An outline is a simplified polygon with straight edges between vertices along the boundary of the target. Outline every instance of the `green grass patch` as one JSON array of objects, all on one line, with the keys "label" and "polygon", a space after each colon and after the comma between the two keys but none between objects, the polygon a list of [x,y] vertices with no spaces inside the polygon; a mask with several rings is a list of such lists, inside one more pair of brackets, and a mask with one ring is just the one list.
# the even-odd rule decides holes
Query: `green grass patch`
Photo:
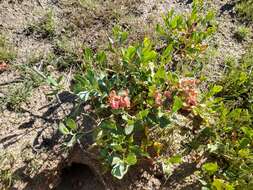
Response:
[{"label": "green grass patch", "polygon": [[239,16],[245,20],[248,21],[252,22],[253,20],[253,0],[240,0],[236,5],[236,10]]},{"label": "green grass patch", "polygon": [[13,47],[7,40],[4,36],[0,34],[0,63],[1,61],[5,62],[9,62],[15,59],[16,57],[16,53]]}]

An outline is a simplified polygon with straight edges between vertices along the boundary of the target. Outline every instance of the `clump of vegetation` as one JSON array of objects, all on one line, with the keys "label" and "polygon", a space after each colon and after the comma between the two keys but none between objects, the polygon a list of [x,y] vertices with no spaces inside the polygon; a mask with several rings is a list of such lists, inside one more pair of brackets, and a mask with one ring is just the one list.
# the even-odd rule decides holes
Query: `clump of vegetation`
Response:
[{"label": "clump of vegetation", "polygon": [[8,108],[12,109],[17,110],[22,103],[24,102],[31,96],[32,84],[27,81],[26,83],[21,83],[21,85],[17,86],[14,85],[10,87],[8,91],[8,95],[6,96],[4,101],[6,104]]},{"label": "clump of vegetation", "polygon": [[247,27],[242,25],[243,26],[239,26],[236,30],[234,34],[235,38],[239,41],[241,41],[249,39],[251,35],[251,29]]},{"label": "clump of vegetation", "polygon": [[217,94],[216,101],[216,107],[214,109],[216,113],[216,121],[213,126],[212,131],[209,136],[210,140],[207,146],[208,151],[212,157],[212,160],[216,160],[218,164],[211,163],[204,168],[205,172],[208,169],[209,173],[204,174],[205,178],[204,184],[211,189],[215,187],[217,189],[251,189],[253,182],[252,168],[253,160],[253,146],[252,142],[253,138],[253,126],[252,122],[253,116],[253,93],[252,89],[253,81],[253,75],[252,71],[253,67],[253,46],[251,45],[248,50],[248,51],[238,62],[234,61],[226,62],[228,63],[224,76],[218,83],[218,84],[223,86],[222,90]]},{"label": "clump of vegetation", "polygon": [[14,183],[15,179],[16,181],[16,176],[14,176],[11,170],[14,164],[14,162],[15,160],[13,155],[1,151],[0,160],[0,188],[4,190],[6,189],[6,190],[10,188]]},{"label": "clump of vegetation", "polygon": [[[67,37],[63,37],[63,38],[57,40],[54,44],[54,49],[53,53],[49,55],[48,60],[47,59],[48,64],[54,65],[57,69],[62,70],[63,70],[70,67],[80,67],[82,62],[82,47],[73,47],[73,45],[72,45]],[[81,53],[80,51],[81,49]]]},{"label": "clump of vegetation", "polygon": [[[106,52],[99,52],[94,54],[92,50],[87,47],[84,51],[84,60],[83,71],[75,76],[72,91],[79,97],[75,113],[60,124],[59,130],[65,135],[72,138],[67,145],[70,146],[86,133],[79,128],[76,119],[80,112],[82,113],[85,105],[84,114],[91,118],[96,127],[90,132],[94,132],[94,146],[98,148],[106,166],[110,169],[113,176],[121,180],[131,166],[137,164],[138,160],[147,159],[155,161],[155,157],[161,153],[163,145],[156,139],[151,138],[152,131],[158,128],[162,130],[172,126],[177,115],[184,115],[189,118],[194,113],[195,107],[198,107],[201,99],[198,86],[200,81],[193,77],[186,77],[184,73],[174,72],[168,69],[178,60],[173,59],[179,56],[184,59],[188,58],[191,61],[185,63],[189,72],[192,65],[208,46],[202,43],[213,33],[214,28],[210,25],[214,16],[211,12],[206,15],[199,15],[197,11],[201,10],[202,2],[195,0],[193,4],[193,10],[189,17],[174,15],[173,10],[164,18],[165,26],[158,26],[159,34],[165,38],[162,42],[165,47],[158,52],[150,39],[146,38],[140,43],[133,45],[126,45],[128,34],[117,27],[113,31],[114,36],[110,40],[110,56],[114,59],[108,59]],[[170,165],[180,158],[163,161],[159,160],[166,167],[163,167],[165,174]],[[183,50],[179,49],[183,43]]]},{"label": "clump of vegetation", "polygon": [[13,83],[10,87],[9,85],[8,90],[4,96],[0,97],[1,107],[7,106],[10,109],[14,110],[18,110],[19,109],[21,104],[27,101],[30,96],[31,98],[32,90],[36,88],[42,83],[44,79],[34,70],[30,67],[26,65],[20,65],[15,67],[17,68],[21,76],[20,79],[22,80],[18,81],[14,81],[17,83]]},{"label": "clump of vegetation", "polygon": [[252,71],[253,67],[253,46],[251,45],[250,45],[247,52],[246,53],[238,62],[233,61],[228,64],[226,68],[227,68],[223,80],[219,82],[223,87],[223,89],[221,93],[221,95],[224,99],[225,100],[227,105],[232,108],[246,108],[252,112],[253,110],[251,107],[252,106],[253,90],[252,92],[253,75]]},{"label": "clump of vegetation", "polygon": [[236,5],[236,10],[239,15],[240,16],[245,20],[251,22],[253,21],[253,0],[240,0]]},{"label": "clump of vegetation", "polygon": [[27,32],[29,34],[34,34],[39,38],[52,38],[55,34],[55,22],[53,16],[53,12],[54,11],[50,10],[44,16],[40,22],[32,24],[28,27]]},{"label": "clump of vegetation", "polygon": [[11,45],[6,39],[3,35],[0,35],[0,63],[2,62],[7,63],[5,62],[9,62],[15,59],[16,55],[16,53],[14,49]]},{"label": "clump of vegetation", "polygon": [[[197,173],[204,189],[216,190],[251,189],[253,181],[252,170],[253,160],[252,153],[253,128],[252,124],[253,112],[253,98],[252,89],[253,77],[252,73],[253,61],[253,50],[252,45],[246,54],[238,61],[230,57],[226,59],[224,77],[213,84],[205,84],[207,89],[200,89],[199,85],[204,82],[204,77],[200,75],[203,63],[207,62],[206,51],[209,45],[208,43],[216,28],[215,13],[211,11],[204,13],[202,0],[193,0],[191,13],[183,15],[176,14],[172,9],[165,17],[163,24],[158,24],[156,29],[158,35],[154,42],[147,37],[132,46],[128,41],[128,33],[116,26],[113,30],[113,37],[109,39],[109,48],[104,51],[96,52],[89,48],[84,48],[82,57],[78,55],[62,40],[57,41],[54,54],[61,57],[58,66],[64,68],[78,61],[80,68],[74,76],[71,92],[76,96],[76,106],[71,115],[59,124],[59,130],[67,139],[66,146],[70,147],[92,133],[93,141],[91,148],[95,148],[99,151],[102,162],[106,169],[111,171],[112,175],[118,179],[122,179],[131,166],[135,165],[144,160],[148,160],[153,164],[160,165],[166,179],[173,173],[173,165],[183,162],[184,157],[193,152],[197,153],[204,161]],[[185,137],[176,152],[169,153],[167,145],[175,129],[183,133]],[[94,127],[87,132],[80,123],[81,117],[89,118]],[[250,32],[243,25],[237,32],[238,38],[246,39]],[[54,94],[58,93],[60,80],[55,80],[49,77],[48,81],[54,88]],[[183,118],[186,122],[179,127],[179,118]],[[216,55],[215,50],[209,51],[209,55]]]},{"label": "clump of vegetation", "polygon": [[203,1],[193,1],[193,8],[191,13],[182,15],[175,14],[174,10],[169,11],[167,15],[163,18],[164,22],[164,25],[157,24],[157,31],[159,36],[165,44],[163,50],[163,54],[160,61],[170,63],[170,66],[173,70],[182,68],[187,69],[186,65],[198,67],[199,66],[197,61],[200,55],[203,55],[208,46],[207,42],[215,31],[216,29],[216,24],[214,20],[215,12],[211,11],[204,13],[203,8]]}]

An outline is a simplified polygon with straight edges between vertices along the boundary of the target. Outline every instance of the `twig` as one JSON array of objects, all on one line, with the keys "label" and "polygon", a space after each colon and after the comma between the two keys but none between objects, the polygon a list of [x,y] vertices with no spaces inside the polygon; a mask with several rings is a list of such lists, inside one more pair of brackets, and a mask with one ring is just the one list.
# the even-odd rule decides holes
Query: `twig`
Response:
[{"label": "twig", "polygon": [[36,0],[40,7],[41,6],[44,10],[44,8],[41,2],[39,1],[41,0]]}]

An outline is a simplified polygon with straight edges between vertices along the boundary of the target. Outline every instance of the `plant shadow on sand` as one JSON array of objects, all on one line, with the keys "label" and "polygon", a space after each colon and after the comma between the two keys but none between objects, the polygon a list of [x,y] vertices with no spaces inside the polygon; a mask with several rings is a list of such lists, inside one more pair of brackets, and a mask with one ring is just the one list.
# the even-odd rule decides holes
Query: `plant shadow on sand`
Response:
[{"label": "plant shadow on sand", "polygon": [[[129,172],[124,178],[124,180],[117,180],[113,178],[109,172],[102,174],[101,163],[100,165],[97,149],[95,153],[86,151],[88,145],[92,143],[92,137],[89,135],[81,140],[82,144],[77,144],[71,149],[67,158],[61,157],[61,152],[53,151],[54,147],[60,144],[60,135],[57,129],[52,130],[53,132],[47,137],[42,136],[44,132],[52,123],[57,123],[61,120],[53,117],[54,113],[57,112],[61,104],[68,103],[74,104],[76,97],[68,93],[64,92],[59,95],[60,103],[47,106],[47,110],[40,116],[25,110],[22,112],[28,112],[31,116],[30,121],[24,123],[19,126],[20,129],[28,129],[23,133],[11,135],[1,140],[5,148],[16,142],[32,130],[36,131],[37,135],[33,140],[32,148],[34,153],[40,152],[45,150],[50,152],[43,161],[45,163],[51,160],[58,159],[58,163],[54,165],[53,169],[44,169],[32,177],[26,174],[25,170],[29,167],[29,162],[25,163],[26,165],[16,170],[13,175],[17,177],[27,185],[22,190],[47,190],[51,189],[58,190],[85,190],[94,189],[98,190],[107,189],[128,189],[140,185],[145,188],[148,182],[148,179],[143,178],[143,173],[146,172],[150,174],[151,178],[155,179],[159,182],[155,189],[175,189],[183,183],[185,178],[193,173],[196,169],[196,164],[192,163],[184,163],[179,166],[171,177],[167,180],[161,175],[156,175],[156,171],[153,170],[149,163],[142,162],[136,166],[132,167]],[[85,130],[90,131],[93,126],[91,121],[87,121],[88,118],[83,118],[81,122],[81,126],[85,126]],[[33,126],[37,118],[43,120],[45,124],[49,124],[42,128],[40,127],[38,131]],[[179,189],[199,189],[199,184],[195,182],[189,184]],[[71,110],[66,117],[72,114],[75,110]],[[17,190],[14,187],[9,189]],[[142,189],[138,187],[137,189]]]},{"label": "plant shadow on sand", "polygon": [[[90,152],[85,150],[78,143],[71,149],[67,158],[62,158],[59,164],[55,166],[55,168],[51,170],[46,169],[31,178],[23,174],[23,172],[26,167],[21,168],[16,171],[26,183],[24,190],[47,190],[51,189],[56,190],[87,190],[94,189],[99,190],[110,189],[114,190],[141,189],[146,189],[153,188],[151,189],[173,190],[177,189],[184,190],[196,190],[201,189],[199,183],[195,180],[185,181],[190,176],[197,170],[196,167],[197,163],[181,163],[173,173],[167,180],[161,175],[157,174],[149,163],[144,161],[133,167],[129,171],[126,175],[123,180],[117,180],[111,176],[110,172],[104,173],[99,161],[97,149]],[[159,182],[156,186],[152,185],[150,187],[149,181],[154,181],[154,179]],[[150,174],[151,178],[148,179],[143,176],[144,172]],[[49,155],[48,159],[52,159]]]}]

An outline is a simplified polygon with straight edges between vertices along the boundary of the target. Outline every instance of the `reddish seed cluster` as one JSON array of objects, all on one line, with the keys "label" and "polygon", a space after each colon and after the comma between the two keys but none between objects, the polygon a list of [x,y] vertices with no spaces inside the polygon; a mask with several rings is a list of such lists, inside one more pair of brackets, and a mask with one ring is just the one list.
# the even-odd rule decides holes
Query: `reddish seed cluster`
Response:
[{"label": "reddish seed cluster", "polygon": [[156,91],[154,95],[155,103],[156,106],[161,106],[163,103],[164,99],[169,99],[170,101],[171,97],[171,92],[167,91],[166,91],[162,94],[158,91]]},{"label": "reddish seed cluster", "polygon": [[192,79],[184,78],[186,79],[181,79],[179,83],[179,87],[182,91],[183,89],[183,95],[185,98],[186,102],[186,106],[189,107],[195,106],[197,105],[197,101],[198,93],[196,89],[197,89],[197,87],[198,81],[196,79]]},{"label": "reddish seed cluster", "polygon": [[183,78],[185,79],[181,79],[178,86],[170,91],[165,91],[162,93],[158,91],[157,90],[154,94],[155,105],[158,107],[163,105],[164,101],[168,100],[171,101],[172,99],[172,92],[176,90],[177,89],[181,91],[182,91],[181,97],[182,96],[184,100],[184,105],[185,109],[187,109],[192,108],[192,107],[197,105],[197,99],[198,95],[197,88],[198,81],[195,79]]},{"label": "reddish seed cluster", "polygon": [[0,63],[0,71],[5,71],[8,67],[8,65],[7,64],[3,62],[4,63]]},{"label": "reddish seed cluster", "polygon": [[163,101],[162,100],[162,94],[160,92],[156,91],[154,95],[155,103],[156,106],[161,106]]},{"label": "reddish seed cluster", "polygon": [[128,96],[128,92],[126,89],[121,96],[117,95],[116,91],[114,90],[112,90],[109,95],[109,99],[108,99],[110,107],[113,109],[125,108],[129,108],[130,106],[130,98]]}]

